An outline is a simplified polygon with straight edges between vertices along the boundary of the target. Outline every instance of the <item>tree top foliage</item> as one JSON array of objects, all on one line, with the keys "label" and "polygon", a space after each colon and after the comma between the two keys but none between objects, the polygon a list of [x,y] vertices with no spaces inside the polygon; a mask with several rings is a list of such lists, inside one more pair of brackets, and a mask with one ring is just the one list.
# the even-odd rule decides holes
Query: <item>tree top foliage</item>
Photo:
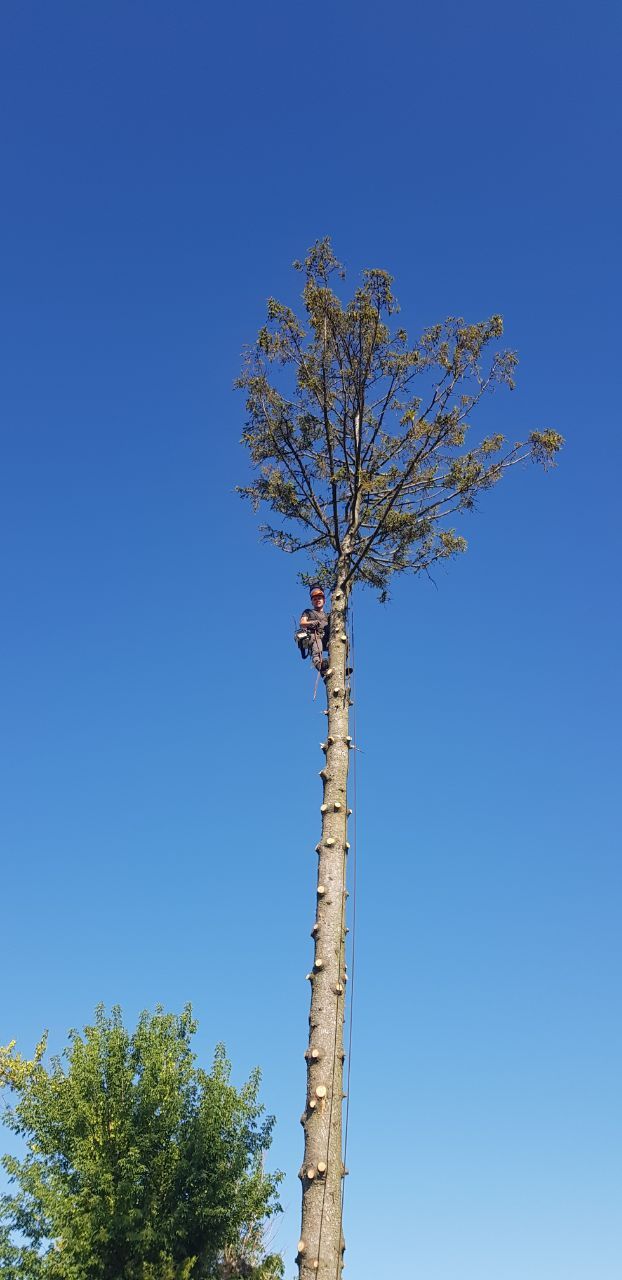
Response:
[{"label": "tree top foliage", "polygon": [[179,1017],[160,1010],[142,1014],[133,1033],[126,1031],[118,1007],[108,1015],[100,1005],[92,1025],[70,1033],[68,1048],[45,1066],[46,1038],[42,1038],[31,1060],[24,1059],[12,1044],[0,1050],[0,1083],[15,1099],[5,1110],[5,1123],[26,1144],[25,1156],[5,1155],[2,1162],[13,1189],[0,1199],[0,1271],[7,1280],[217,1280],[274,1280],[282,1274],[281,1257],[266,1254],[262,1232],[278,1209],[277,1188],[280,1176],[266,1173],[263,1164],[273,1124],[258,1101],[258,1071],[238,1090],[230,1083],[230,1063],[219,1045],[210,1072],[199,1067],[190,1043],[197,1027],[188,1006]]},{"label": "tree top foliage", "polygon": [[528,459],[550,467],[564,439],[553,429],[533,431],[522,441],[509,443],[500,431],[474,440],[470,419],[484,396],[501,385],[513,389],[517,354],[500,346],[504,324],[498,314],[475,324],[453,317],[427,328],[413,344],[394,318],[400,309],[392,291],[392,278],[385,270],[367,269],[349,301],[343,303],[336,289],[346,275],[327,238],[318,241],[295,267],[304,277],[302,318],[274,298],[269,299],[267,321],[247,354],[237,385],[246,392],[247,422],[243,437],[256,472],[252,482],[238,489],[256,508],[267,506],[274,521],[261,526],[264,537],[288,553],[306,551],[325,583],[370,584],[385,598],[392,574],[423,571],[467,548],[465,539],[455,531],[451,518],[474,508],[478,495],[496,484],[508,469]]}]

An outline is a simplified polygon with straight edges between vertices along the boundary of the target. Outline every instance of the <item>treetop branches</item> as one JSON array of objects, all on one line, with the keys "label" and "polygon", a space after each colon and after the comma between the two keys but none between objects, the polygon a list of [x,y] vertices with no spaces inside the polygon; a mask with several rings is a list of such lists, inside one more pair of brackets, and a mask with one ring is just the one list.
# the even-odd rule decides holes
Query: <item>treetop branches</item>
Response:
[{"label": "treetop branches", "polygon": [[303,263],[293,263],[303,276],[304,319],[275,299],[269,299],[267,321],[248,352],[237,384],[246,393],[247,421],[243,437],[256,472],[252,482],[238,489],[257,508],[265,504],[273,519],[261,527],[265,538],[289,553],[307,551],[319,574],[330,583],[340,562],[349,584],[359,581],[375,587],[384,599],[393,573],[419,572],[466,549],[465,539],[455,530],[451,518],[474,507],[478,494],[496,484],[510,467],[528,459],[550,467],[564,439],[551,429],[531,432],[524,440],[511,443],[499,432],[474,440],[469,420],[484,396],[500,385],[513,389],[517,355],[499,345],[504,325],[499,315],[474,324],[454,316],[425,330],[414,344],[392,319],[400,309],[392,291],[392,276],[379,269],[366,270],[350,301],[343,302],[333,286],[346,275],[327,237],[314,245]]}]

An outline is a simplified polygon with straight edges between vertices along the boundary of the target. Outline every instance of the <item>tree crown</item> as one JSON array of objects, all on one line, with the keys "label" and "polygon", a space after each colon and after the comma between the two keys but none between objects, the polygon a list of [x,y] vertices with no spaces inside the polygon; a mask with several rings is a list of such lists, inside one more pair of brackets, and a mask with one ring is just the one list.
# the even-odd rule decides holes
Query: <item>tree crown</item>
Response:
[{"label": "tree crown", "polygon": [[263,536],[288,553],[307,551],[321,580],[332,584],[339,563],[348,585],[358,581],[375,587],[384,599],[393,573],[420,572],[466,549],[465,538],[454,529],[451,517],[474,508],[478,494],[494,486],[509,468],[528,459],[549,467],[564,440],[552,429],[532,431],[524,440],[510,444],[500,432],[473,441],[470,418],[485,395],[501,385],[513,389],[517,355],[499,346],[504,324],[498,314],[476,324],[452,317],[425,330],[414,344],[393,319],[399,309],[387,271],[367,269],[349,301],[343,303],[334,286],[346,275],[327,238],[318,241],[295,267],[303,276],[304,319],[276,299],[269,299],[267,321],[247,355],[237,385],[246,392],[247,424],[243,435],[256,475],[238,491],[258,509],[262,504],[272,512],[273,522],[262,525]]},{"label": "tree crown", "polygon": [[262,1250],[262,1227],[278,1211],[277,1188],[280,1176],[267,1174],[262,1166],[273,1123],[258,1101],[259,1072],[238,1091],[230,1082],[230,1065],[220,1045],[209,1073],[197,1066],[191,1043],[196,1027],[189,1007],[180,1015],[143,1013],[133,1034],[125,1029],[118,1007],[109,1015],[99,1006],[93,1025],[71,1032],[65,1054],[45,1065],[46,1038],[42,1039],[31,1060],[25,1060],[12,1045],[0,1050],[0,1081],[17,1099],[4,1113],[8,1126],[27,1142],[26,1157],[5,1156],[2,1163],[16,1189],[0,1201],[0,1268],[8,1280],[201,1280],[239,1275],[261,1280],[281,1276],[281,1259]]}]

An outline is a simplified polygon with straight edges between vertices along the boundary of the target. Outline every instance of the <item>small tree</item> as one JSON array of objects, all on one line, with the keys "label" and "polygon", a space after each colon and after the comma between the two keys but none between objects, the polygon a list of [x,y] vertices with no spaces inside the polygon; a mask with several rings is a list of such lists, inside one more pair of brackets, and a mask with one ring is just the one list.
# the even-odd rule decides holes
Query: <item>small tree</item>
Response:
[{"label": "small tree", "polygon": [[498,346],[504,329],[500,315],[474,324],[454,317],[426,329],[414,344],[392,320],[398,310],[387,271],[367,270],[349,302],[343,302],[332,285],[345,277],[328,238],[316,243],[302,265],[304,318],[273,298],[268,301],[268,318],[247,358],[238,385],[245,391],[248,417],[243,437],[257,474],[240,493],[271,512],[271,522],[261,526],[264,537],[288,553],[305,552],[315,567],[315,575],[332,589],[327,696],[328,724],[324,750],[322,822],[319,858],[311,995],[304,1158],[302,1168],[302,1227],[298,1261],[302,1280],[336,1280],[342,1258],[342,1125],[345,915],[345,880],[348,759],[350,750],[346,623],[349,596],[357,583],[374,587],[384,601],[394,574],[428,572],[434,564],[465,551],[466,541],[451,520],[473,510],[479,495],[494,486],[509,469],[529,459],[549,467],[564,441],[551,429],[531,432],[524,441],[508,444],[500,431],[474,437],[470,419],[484,396],[499,386],[513,388],[517,355]]},{"label": "small tree", "polygon": [[27,1142],[25,1157],[5,1156],[2,1163],[16,1189],[2,1198],[0,1214],[0,1268],[8,1280],[177,1280],[228,1280],[232,1276],[271,1280],[282,1274],[281,1259],[263,1250],[262,1227],[278,1212],[277,1189],[280,1176],[264,1172],[263,1157],[269,1146],[273,1119],[263,1117],[258,1098],[259,1075],[256,1071],[239,1091],[230,1082],[230,1067],[222,1047],[217,1048],[210,1073],[198,1067],[190,1043],[196,1028],[188,1006],[179,1017],[161,1012],[143,1013],[133,1034],[125,1030],[118,1007],[109,1016],[99,1007],[92,1025],[70,1033],[68,1049],[45,1067],[45,1036],[28,1062],[11,1046],[0,1051],[0,1083],[16,1096],[4,1115],[8,1126]]}]

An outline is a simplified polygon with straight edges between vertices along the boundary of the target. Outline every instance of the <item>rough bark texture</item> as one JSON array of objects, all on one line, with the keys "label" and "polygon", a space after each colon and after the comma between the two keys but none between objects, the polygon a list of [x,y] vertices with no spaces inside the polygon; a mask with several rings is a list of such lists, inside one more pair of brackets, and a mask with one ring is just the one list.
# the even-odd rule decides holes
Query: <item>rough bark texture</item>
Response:
[{"label": "rough bark texture", "polygon": [[341,1217],[343,1167],[342,1158],[342,1135],[345,987],[347,816],[347,782],[349,762],[349,679],[346,675],[347,655],[346,624],[347,597],[338,584],[332,596],[329,650],[330,675],[326,678],[327,731],[324,745],[325,759],[321,773],[323,788],[321,838],[318,848],[317,910],[312,932],[314,943],[314,964],[310,975],[311,997],[307,1059],[307,1102],[301,1121],[305,1136],[303,1165],[300,1171],[302,1186],[302,1225],[298,1256],[300,1280],[340,1280],[344,1246]]}]

